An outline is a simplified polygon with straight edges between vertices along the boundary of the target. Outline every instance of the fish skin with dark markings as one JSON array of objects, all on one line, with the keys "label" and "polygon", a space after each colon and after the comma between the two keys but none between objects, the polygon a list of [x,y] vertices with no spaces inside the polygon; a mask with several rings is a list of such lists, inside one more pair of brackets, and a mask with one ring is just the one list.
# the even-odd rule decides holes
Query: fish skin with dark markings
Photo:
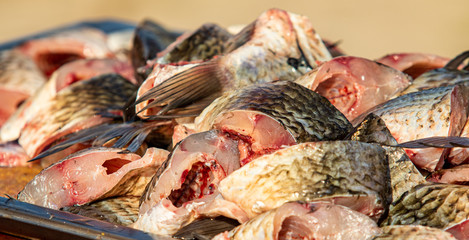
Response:
[{"label": "fish skin with dark markings", "polygon": [[157,64],[166,64],[182,62],[191,62],[197,60],[208,60],[218,55],[225,53],[225,44],[232,36],[228,31],[217,25],[212,23],[208,23],[203,25],[194,31],[185,33],[163,51],[158,53],[156,60]]},{"label": "fish skin with dark markings", "polygon": [[401,225],[410,225],[410,224],[427,226],[447,230],[454,235],[468,233],[463,230],[457,229],[458,225],[468,221],[469,215],[469,186],[456,185],[452,184],[428,183],[416,186],[402,196],[390,205],[390,209],[389,214],[386,220],[382,222],[382,226]]}]

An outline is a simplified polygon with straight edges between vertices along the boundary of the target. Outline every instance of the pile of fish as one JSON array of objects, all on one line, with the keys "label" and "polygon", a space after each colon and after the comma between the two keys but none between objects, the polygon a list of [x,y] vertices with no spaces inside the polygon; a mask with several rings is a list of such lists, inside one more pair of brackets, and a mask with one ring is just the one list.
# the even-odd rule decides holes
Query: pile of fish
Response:
[{"label": "pile of fish", "polygon": [[15,196],[21,201],[91,217],[160,235],[195,239],[469,239],[469,176],[469,118],[469,64],[465,65],[469,52],[465,52],[453,59],[422,53],[395,53],[373,60],[344,54],[336,45],[320,38],[307,17],[277,9],[269,9],[241,30],[206,23],[196,30],[183,33],[170,31],[147,19],[132,30],[105,34],[96,29],[84,28],[62,32],[25,42],[14,48],[0,52],[0,90],[3,101],[0,107],[0,166],[10,167],[40,164],[44,169]]}]

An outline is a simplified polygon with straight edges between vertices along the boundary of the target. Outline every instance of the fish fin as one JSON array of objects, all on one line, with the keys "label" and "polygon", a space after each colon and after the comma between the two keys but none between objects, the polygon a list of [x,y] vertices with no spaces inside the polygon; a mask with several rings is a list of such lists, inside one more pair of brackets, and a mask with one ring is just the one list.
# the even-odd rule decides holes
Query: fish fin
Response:
[{"label": "fish fin", "polygon": [[238,33],[231,38],[230,39],[225,45],[225,53],[228,53],[233,51],[245,44],[247,42],[251,40],[253,34],[254,34],[257,21],[254,21],[245,27]]},{"label": "fish fin", "polygon": [[137,117],[135,110],[135,108],[133,105],[135,102],[138,92],[138,90],[133,93],[123,107],[122,111],[123,113],[123,121],[126,122],[132,121],[136,121]]},{"label": "fish fin", "polygon": [[[458,70],[458,68],[465,60],[469,58],[469,51],[465,51],[454,58],[447,63],[444,67],[445,69],[452,70]],[[464,67],[464,70],[469,70],[469,64]]]},{"label": "fish fin", "polygon": [[163,107],[156,115],[163,115],[173,109],[189,105],[197,101],[213,94],[221,91],[224,81],[224,77],[218,66],[218,61],[215,59],[190,68],[171,77],[148,91],[135,101],[132,107],[147,100],[154,100],[136,114],[153,107]]},{"label": "fish fin", "polygon": [[29,162],[35,161],[45,157],[66,149],[74,145],[79,143],[83,143],[91,140],[111,129],[116,125],[105,123],[103,124],[84,129],[67,135],[62,138],[65,140],[56,144],[44,151],[39,154],[35,157],[28,161]]},{"label": "fish fin", "polygon": [[218,217],[214,218],[209,218],[199,219],[180,229],[177,233],[172,236],[176,238],[193,239],[200,239],[198,240],[212,239],[216,235],[222,232],[230,230],[239,225],[239,221],[225,217]]},{"label": "fish fin", "polygon": [[396,145],[397,147],[412,148],[451,148],[456,147],[469,148],[469,138],[463,137],[450,136],[446,137],[432,137],[419,139],[402,143]]},{"label": "fish fin", "polygon": [[203,110],[204,109],[219,96],[218,94],[214,94],[195,103],[181,108],[177,108],[169,110],[166,115],[145,115],[145,119],[148,120],[153,120],[170,119],[175,118],[190,117],[194,117],[199,115]]}]

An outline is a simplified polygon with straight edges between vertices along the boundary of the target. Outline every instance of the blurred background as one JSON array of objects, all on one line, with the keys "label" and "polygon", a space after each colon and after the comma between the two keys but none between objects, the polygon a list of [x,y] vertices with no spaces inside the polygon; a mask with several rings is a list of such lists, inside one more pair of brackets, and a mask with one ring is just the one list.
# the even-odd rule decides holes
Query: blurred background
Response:
[{"label": "blurred background", "polygon": [[333,41],[341,41],[340,47],[348,54],[370,58],[377,58],[389,53],[402,52],[418,52],[431,53],[447,57],[452,57],[469,48],[469,1],[465,0],[440,1],[434,0],[394,0],[390,1],[370,0],[343,1],[333,0],[324,1],[312,0],[283,1],[277,0],[238,0],[232,1],[210,0],[170,0],[134,0],[130,1],[118,0],[43,0],[39,1],[21,0],[0,0],[0,43],[53,28],[85,20],[113,19],[136,23],[145,18],[150,18],[169,28],[180,30],[191,30],[207,22],[216,23],[224,27],[240,24],[248,24],[264,11],[269,8],[275,7],[308,16],[316,30],[324,38]]}]

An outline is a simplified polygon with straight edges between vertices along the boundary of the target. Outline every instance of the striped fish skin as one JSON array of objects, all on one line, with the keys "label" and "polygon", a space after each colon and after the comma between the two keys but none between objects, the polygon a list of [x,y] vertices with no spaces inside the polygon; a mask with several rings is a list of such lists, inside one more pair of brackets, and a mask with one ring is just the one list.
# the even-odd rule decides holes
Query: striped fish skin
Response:
[{"label": "striped fish skin", "polygon": [[383,233],[379,235],[372,238],[372,240],[424,240],[428,239],[441,240],[456,240],[456,238],[451,234],[440,229],[428,227],[417,225],[398,225],[394,226],[382,227]]},{"label": "striped fish skin", "polygon": [[[352,123],[357,124],[366,116],[371,112],[383,119],[394,138],[400,143],[428,137],[439,136],[459,136],[466,122],[469,111],[469,90],[468,86],[457,85],[430,89],[404,95],[390,100],[373,108],[355,119]],[[449,151],[439,148],[427,148],[425,149],[406,149],[406,152],[414,164],[418,167],[432,172],[439,169],[443,166],[444,160]]]},{"label": "striped fish skin", "polygon": [[240,207],[251,217],[255,216],[279,206],[288,201],[328,201],[340,205],[344,205],[378,220],[385,211],[391,200],[390,195],[388,162],[384,149],[377,145],[353,141],[318,142],[304,143],[285,148],[268,155],[264,155],[250,162],[232,173],[220,182],[219,191],[226,200],[236,203]]},{"label": "striped fish skin", "polygon": [[463,83],[467,85],[469,80],[469,71],[463,70],[456,70],[441,68],[424,73],[417,78],[413,80],[410,86],[400,93],[401,96],[408,93],[420,91],[432,88],[448,86]]},{"label": "striped fish skin", "polygon": [[270,239],[274,240],[301,239],[368,239],[374,235],[381,233],[381,231],[371,219],[362,214],[342,206],[324,202],[313,202],[309,203],[303,202],[290,202],[284,204],[277,208],[264,213],[239,226],[228,232],[221,233],[213,238],[214,240],[237,239]]}]

